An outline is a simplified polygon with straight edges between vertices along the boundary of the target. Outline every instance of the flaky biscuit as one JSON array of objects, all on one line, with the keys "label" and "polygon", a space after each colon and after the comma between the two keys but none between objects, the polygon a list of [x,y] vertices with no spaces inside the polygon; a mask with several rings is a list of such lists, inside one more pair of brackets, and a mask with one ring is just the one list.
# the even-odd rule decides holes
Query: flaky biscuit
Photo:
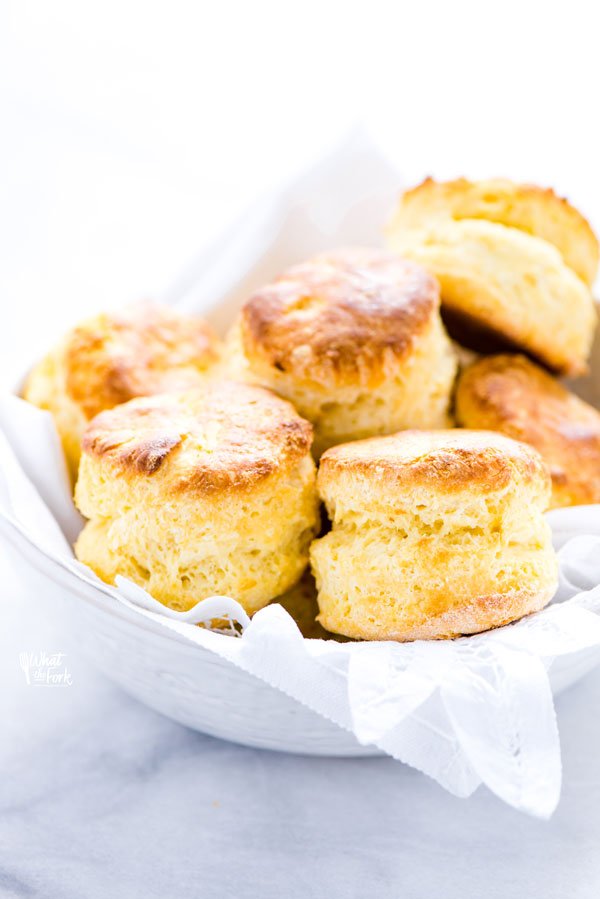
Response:
[{"label": "flaky biscuit", "polygon": [[538,453],[530,447],[489,431],[450,430],[433,432],[410,431],[334,447],[323,455],[317,483],[332,522],[332,530],[311,545],[311,565],[318,585],[319,620],[326,629],[355,638],[400,640],[447,638],[500,626],[546,605],[556,588],[556,565],[547,524],[543,516],[550,494],[550,476]]},{"label": "flaky biscuit", "polygon": [[448,405],[456,368],[454,355],[439,316],[439,293],[436,281],[418,266],[378,250],[354,248],[321,255],[292,268],[252,296],[245,304],[229,345],[236,371],[288,398],[315,427],[315,454],[336,443],[413,426],[431,427],[448,425]]},{"label": "flaky biscuit", "polygon": [[25,399],[53,413],[73,479],[76,475],[80,454],[81,436],[86,425],[96,414],[138,396],[146,396],[173,389],[188,389],[203,383],[219,361],[221,352],[220,342],[208,324],[199,317],[180,314],[168,308],[142,302],[119,313],[105,313],[83,322],[68,333],[56,348],[31,371],[24,390]]},{"label": "flaky biscuit", "polygon": [[485,352],[512,349],[524,351],[555,372],[576,375],[586,372],[597,317],[589,286],[579,275],[592,278],[597,266],[598,244],[587,222],[571,206],[548,191],[503,181],[471,183],[463,179],[445,184],[429,181],[403,195],[387,231],[388,244],[399,254],[413,259],[430,270],[440,281],[443,318],[453,337],[475,349]]},{"label": "flaky biscuit", "polygon": [[75,501],[88,521],[76,544],[76,556],[110,584],[119,573],[148,590],[156,599],[176,609],[185,609],[212,594],[225,594],[237,599],[250,614],[289,588],[299,579],[307,563],[308,546],[317,526],[318,512],[314,464],[310,451],[312,429],[287,402],[260,388],[231,382],[217,382],[201,389],[133,400],[98,415],[86,428]]},{"label": "flaky biscuit", "polygon": [[446,182],[438,182],[428,177],[424,182],[405,192],[389,227],[391,232],[408,229],[417,230],[436,219],[481,219],[511,227],[543,239],[555,246],[565,262],[588,286],[592,285],[597,273],[600,252],[597,238],[587,220],[565,199],[559,196],[552,190],[528,184],[519,184],[506,179],[490,179],[472,182],[463,178]]},{"label": "flaky biscuit", "polygon": [[534,446],[546,461],[552,477],[552,507],[600,502],[600,413],[568,390],[556,380],[525,357],[507,354],[483,358],[468,368],[460,378],[456,395],[456,414],[458,423],[464,427],[496,430]]}]

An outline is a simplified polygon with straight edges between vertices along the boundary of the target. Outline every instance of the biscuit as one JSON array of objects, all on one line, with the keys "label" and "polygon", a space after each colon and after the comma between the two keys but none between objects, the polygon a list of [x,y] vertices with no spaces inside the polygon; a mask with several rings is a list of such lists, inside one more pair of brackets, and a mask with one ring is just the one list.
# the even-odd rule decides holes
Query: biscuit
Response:
[{"label": "biscuit", "polygon": [[374,640],[408,640],[449,638],[500,626],[545,606],[556,589],[557,567],[544,514],[550,495],[550,476],[540,456],[533,448],[493,432],[449,430],[436,432],[408,431],[387,437],[370,439],[332,448],[322,458],[317,483],[332,522],[332,530],[311,546],[311,566],[317,582],[320,623],[328,630],[351,637]]},{"label": "biscuit", "polygon": [[540,453],[549,467],[552,479],[552,507],[582,504],[600,503],[600,413],[568,390],[551,376],[523,356],[499,355],[483,358],[468,368],[460,377],[456,397],[456,414],[458,423],[465,427],[495,430],[534,446]]},{"label": "biscuit", "polygon": [[[428,268],[440,281],[443,318],[452,335],[477,350],[517,349],[527,353],[555,372],[576,375],[586,372],[596,321],[595,307],[588,284],[579,276],[582,272],[589,281],[597,267],[598,244],[588,224],[574,209],[550,192],[512,185],[508,182],[482,182],[475,185],[463,180],[444,185],[429,181],[404,195],[387,231],[388,243],[394,250]],[[501,185],[494,190],[488,185]]]},{"label": "biscuit", "polygon": [[310,452],[312,429],[287,402],[260,387],[228,382],[217,382],[197,390],[136,399],[104,412],[92,420],[83,435],[81,467],[74,497],[80,510],[88,520],[75,546],[76,556],[109,584],[120,574],[137,583],[163,604],[182,611],[210,595],[231,595],[251,614],[288,589],[300,578],[307,564],[309,544],[319,523],[314,463]]},{"label": "biscuit", "polygon": [[80,454],[81,437],[87,422],[100,412],[139,396],[151,395],[173,389],[188,389],[204,383],[219,361],[221,353],[220,342],[207,323],[198,317],[180,314],[168,308],[142,302],[119,313],[104,313],[82,323],[67,334],[58,346],[31,371],[23,393],[25,399],[53,414],[73,480],[76,476]]},{"label": "biscuit", "polygon": [[456,370],[454,354],[439,315],[439,290],[436,281],[419,266],[379,250],[356,248],[323,254],[294,267],[253,295],[245,304],[230,342],[230,360],[236,374],[269,387],[292,402],[303,416],[313,423],[315,431],[314,452],[318,456],[330,445],[372,435],[389,433],[407,427],[443,427],[449,424],[448,406]]},{"label": "biscuit", "polygon": [[518,184],[506,179],[493,179],[471,182],[463,178],[447,182],[437,182],[428,177],[423,183],[404,193],[400,204],[389,226],[391,232],[407,229],[417,230],[435,219],[448,219],[456,221],[464,219],[481,220],[501,224],[540,238],[555,246],[566,263],[590,288],[596,277],[600,254],[597,238],[587,220],[565,199],[556,195],[553,190],[526,184]]}]

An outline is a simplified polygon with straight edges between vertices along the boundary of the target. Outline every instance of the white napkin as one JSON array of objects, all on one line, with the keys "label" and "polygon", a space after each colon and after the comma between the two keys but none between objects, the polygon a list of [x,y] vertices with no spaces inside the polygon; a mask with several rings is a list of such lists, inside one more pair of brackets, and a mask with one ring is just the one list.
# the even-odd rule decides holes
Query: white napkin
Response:
[{"label": "white napkin", "polygon": [[[251,622],[232,597],[210,597],[185,614],[167,610],[137,586],[120,577],[117,587],[107,586],[73,558],[70,546],[82,523],[74,506],[51,417],[12,396],[0,399],[0,530],[36,567],[49,574],[59,566],[63,583],[85,582],[95,602],[118,601],[133,620],[150,619],[154,626],[174,630],[291,696],[328,719],[353,732],[360,742],[372,745],[427,774],[457,796],[469,796],[482,782],[513,807],[547,818],[559,802],[561,779],[560,749],[551,691],[572,682],[600,659],[600,505],[553,511],[549,516],[560,561],[561,581],[555,604],[515,624],[479,635],[447,642],[383,643],[344,643],[303,639],[292,618],[277,604],[259,611]],[[223,329],[248,290],[311,252],[343,243],[378,243],[381,225],[401,180],[364,140],[355,138],[281,196],[248,212],[241,224],[204,254],[177,291],[165,299],[183,308],[201,310]],[[193,626],[193,622],[208,622],[216,616],[237,620],[244,630],[241,640]],[[26,582],[32,570],[25,564],[20,569]]]}]

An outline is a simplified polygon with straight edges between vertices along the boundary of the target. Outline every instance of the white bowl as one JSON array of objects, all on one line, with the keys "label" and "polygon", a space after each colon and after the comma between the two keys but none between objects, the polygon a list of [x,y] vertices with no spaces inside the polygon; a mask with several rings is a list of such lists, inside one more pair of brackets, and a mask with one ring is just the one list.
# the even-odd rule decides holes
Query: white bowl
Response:
[{"label": "white bowl", "polygon": [[[29,539],[17,525],[0,514],[0,532],[27,564],[33,566],[47,581],[49,594],[58,592],[69,624],[83,653],[107,676],[129,694],[162,714],[191,728],[220,738],[250,746],[293,753],[327,756],[373,756],[382,754],[376,747],[361,745],[351,733],[306,707],[291,697],[201,646],[193,644],[173,631],[167,631],[150,618],[132,620],[124,607],[109,596],[99,599],[97,588],[90,588],[54,561]],[[555,695],[572,685],[594,667],[598,660],[598,651],[590,650],[556,659],[550,671],[550,682]],[[217,640],[231,640],[236,638],[215,634]]]},{"label": "white bowl", "polygon": [[[377,747],[361,745],[352,733],[201,645],[195,644],[149,617],[131,617],[120,603],[97,585],[87,585],[49,556],[16,520],[2,513],[2,481],[0,477],[0,532],[23,557],[26,565],[35,567],[47,580],[49,591],[60,593],[81,649],[106,675],[146,705],[194,729],[238,743],[280,751],[331,756],[362,756],[382,754]],[[217,326],[231,320],[235,308],[248,291],[288,264],[319,249],[345,243],[372,243],[399,181],[372,153],[360,150],[343,159],[334,159],[289,195],[286,200],[259,212],[228,236],[227,247],[213,248],[211,257],[203,256],[189,278],[186,289],[176,291],[181,308],[206,310]],[[555,694],[571,685],[595,665],[598,651],[588,650],[557,658],[550,671],[551,686]],[[595,377],[583,384],[587,399],[600,405],[600,344],[596,347]],[[332,183],[354,199],[323,204],[324,186]],[[217,301],[210,310],[204,301],[209,296]],[[378,185],[378,195],[369,193],[373,184]],[[30,465],[30,477],[35,483],[35,472]],[[218,636],[214,639],[226,641],[233,637]]]},{"label": "white bowl", "polygon": [[[131,620],[122,606],[109,597],[99,603],[96,593],[51,560],[14,525],[0,515],[0,532],[28,565],[33,565],[47,581],[49,594],[59,593],[67,621],[83,654],[114,682],[139,701],[172,719],[196,730],[230,741],[261,748],[303,754],[333,756],[368,756],[381,754],[376,748],[362,746],[351,733],[302,705],[294,699],[201,646],[193,644],[174,632],[165,630],[149,619]],[[215,635],[220,640],[235,639],[224,635]]]}]

